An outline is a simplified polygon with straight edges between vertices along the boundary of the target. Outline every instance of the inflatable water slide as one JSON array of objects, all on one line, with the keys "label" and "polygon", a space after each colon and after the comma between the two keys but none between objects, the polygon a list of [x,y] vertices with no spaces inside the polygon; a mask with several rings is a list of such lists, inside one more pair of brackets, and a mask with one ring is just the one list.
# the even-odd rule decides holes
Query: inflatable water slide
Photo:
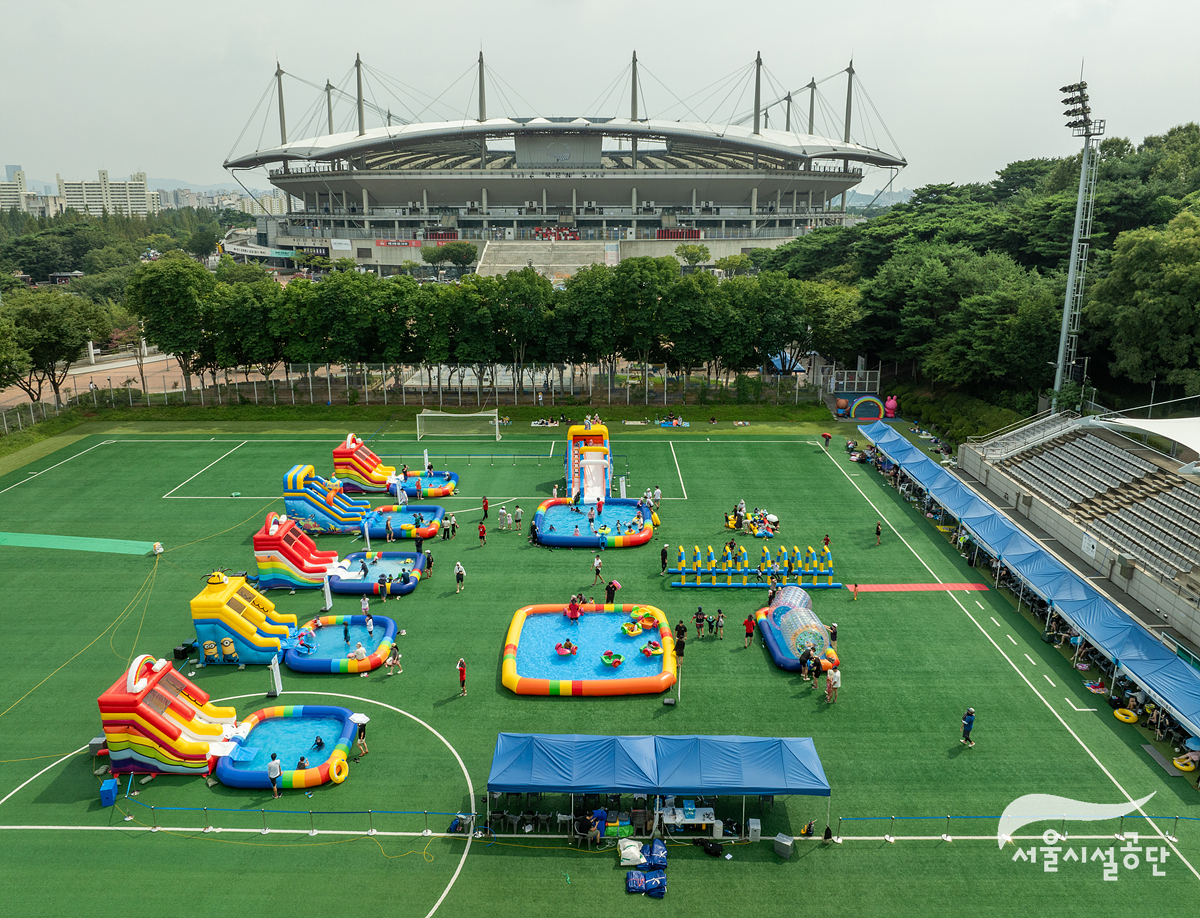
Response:
[{"label": "inflatable water slide", "polygon": [[208,579],[204,590],[191,601],[192,619],[201,648],[201,660],[204,665],[221,663],[225,664],[268,663],[277,654],[282,658],[284,651],[296,645],[297,617],[276,612],[274,604],[248,585],[245,577],[231,577],[215,571]]},{"label": "inflatable water slide", "polygon": [[333,450],[334,476],[341,481],[346,492],[374,492],[385,493],[389,491],[389,478],[394,479],[396,475],[396,467],[383,465],[379,457],[360,439],[350,432],[344,442]]},{"label": "inflatable water slide", "polygon": [[566,496],[572,499],[577,491],[581,493],[581,502],[594,504],[601,499],[607,499],[611,488],[611,461],[608,430],[605,425],[573,425],[569,428],[565,460]]},{"label": "inflatable water slide", "polygon": [[344,496],[341,487],[317,475],[312,465],[298,464],[288,471],[284,478],[284,500],[287,516],[297,522],[306,532],[331,533],[355,533],[361,530],[362,523],[371,510],[369,501]]},{"label": "inflatable water slide", "polygon": [[235,709],[212,705],[207,694],[171,666],[166,660],[144,654],[137,657],[122,676],[98,699],[99,707],[113,774],[144,773],[209,774],[217,758],[231,753],[234,745],[232,738],[247,732],[248,728],[237,727]]},{"label": "inflatable water slide", "polygon": [[321,588],[324,578],[338,563],[338,552],[317,550],[315,543],[298,525],[294,519],[268,512],[263,526],[253,537],[254,553],[258,568],[258,589],[265,590],[280,588],[295,589]]}]

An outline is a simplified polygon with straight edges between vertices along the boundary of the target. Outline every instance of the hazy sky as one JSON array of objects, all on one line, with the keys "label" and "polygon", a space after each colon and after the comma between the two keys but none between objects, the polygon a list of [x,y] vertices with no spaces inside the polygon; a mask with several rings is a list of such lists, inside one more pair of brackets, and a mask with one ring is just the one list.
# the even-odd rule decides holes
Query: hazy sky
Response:
[{"label": "hazy sky", "polygon": [[[1200,4],[1192,0],[1002,0],[993,3],[861,0],[852,4],[785,2],[518,0],[434,4],[299,0],[271,3],[58,2],[43,0],[16,9],[8,0],[0,74],[8,114],[0,138],[0,164],[20,163],[32,179],[91,178],[103,167],[115,178],[137,171],[203,185],[228,181],[221,164],[231,152],[247,152],[279,141],[274,103],[249,120],[279,61],[284,70],[318,85],[347,78],[357,52],[378,75],[368,75],[369,92],[381,107],[423,106],[426,100],[384,80],[384,76],[436,97],[465,75],[424,118],[475,112],[473,65],[481,45],[489,68],[509,85],[490,81],[488,115],[628,115],[629,91],[623,72],[635,48],[643,69],[644,116],[689,117],[666,89],[696,104],[701,117],[727,121],[741,92],[741,110],[749,109],[753,85],[745,80],[720,84],[726,75],[749,72],[757,50],[777,87],[794,90],[844,69],[849,59],[895,140],[894,148],[872,113],[870,128],[855,117],[854,140],[901,151],[910,163],[895,187],[942,181],[986,181],[1009,160],[1074,153],[1079,145],[1064,127],[1058,87],[1077,79],[1083,58],[1096,116],[1107,119],[1109,134],[1135,139],[1199,117],[1200,57],[1189,49],[1200,29]],[[284,83],[291,140],[301,137],[307,111],[323,133],[324,108],[318,92],[293,80]],[[822,96],[840,121],[846,94],[844,74],[821,85]],[[867,176],[861,191],[886,183],[887,174]],[[264,178],[250,176],[247,185],[266,187]],[[344,104],[334,120],[353,116]],[[807,116],[807,95],[797,105]]]}]

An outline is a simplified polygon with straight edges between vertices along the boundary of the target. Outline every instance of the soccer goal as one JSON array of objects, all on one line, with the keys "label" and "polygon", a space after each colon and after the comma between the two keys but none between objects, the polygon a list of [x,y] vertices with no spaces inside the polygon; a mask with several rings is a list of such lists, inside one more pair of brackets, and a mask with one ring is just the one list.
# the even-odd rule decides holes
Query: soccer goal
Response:
[{"label": "soccer goal", "polygon": [[426,410],[419,413],[416,418],[418,440],[428,437],[485,437],[497,440],[501,439],[498,408],[493,410],[470,413],[454,413]]}]

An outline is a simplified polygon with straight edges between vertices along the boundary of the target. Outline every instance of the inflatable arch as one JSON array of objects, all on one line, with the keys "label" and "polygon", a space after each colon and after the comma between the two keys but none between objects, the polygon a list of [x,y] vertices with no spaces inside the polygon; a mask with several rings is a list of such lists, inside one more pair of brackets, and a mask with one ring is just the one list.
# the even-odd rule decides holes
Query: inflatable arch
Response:
[{"label": "inflatable arch", "polygon": [[[850,417],[857,419],[883,419],[885,412],[884,405],[877,397],[871,396],[864,396],[855,400],[852,405],[850,411]],[[874,405],[877,409],[877,413],[869,415],[860,416],[857,411],[863,404]]]}]

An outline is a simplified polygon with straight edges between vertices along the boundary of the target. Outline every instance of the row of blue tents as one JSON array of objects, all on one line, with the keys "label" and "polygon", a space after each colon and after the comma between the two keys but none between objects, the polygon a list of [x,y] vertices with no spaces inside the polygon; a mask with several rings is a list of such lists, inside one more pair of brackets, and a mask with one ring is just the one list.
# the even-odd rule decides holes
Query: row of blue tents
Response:
[{"label": "row of blue tents", "polygon": [[860,432],[962,524],[975,541],[1021,579],[1028,588],[1046,602],[1140,686],[1195,736],[1200,736],[1200,674],[1118,606],[1066,566],[970,488],[882,420],[858,427]]}]

